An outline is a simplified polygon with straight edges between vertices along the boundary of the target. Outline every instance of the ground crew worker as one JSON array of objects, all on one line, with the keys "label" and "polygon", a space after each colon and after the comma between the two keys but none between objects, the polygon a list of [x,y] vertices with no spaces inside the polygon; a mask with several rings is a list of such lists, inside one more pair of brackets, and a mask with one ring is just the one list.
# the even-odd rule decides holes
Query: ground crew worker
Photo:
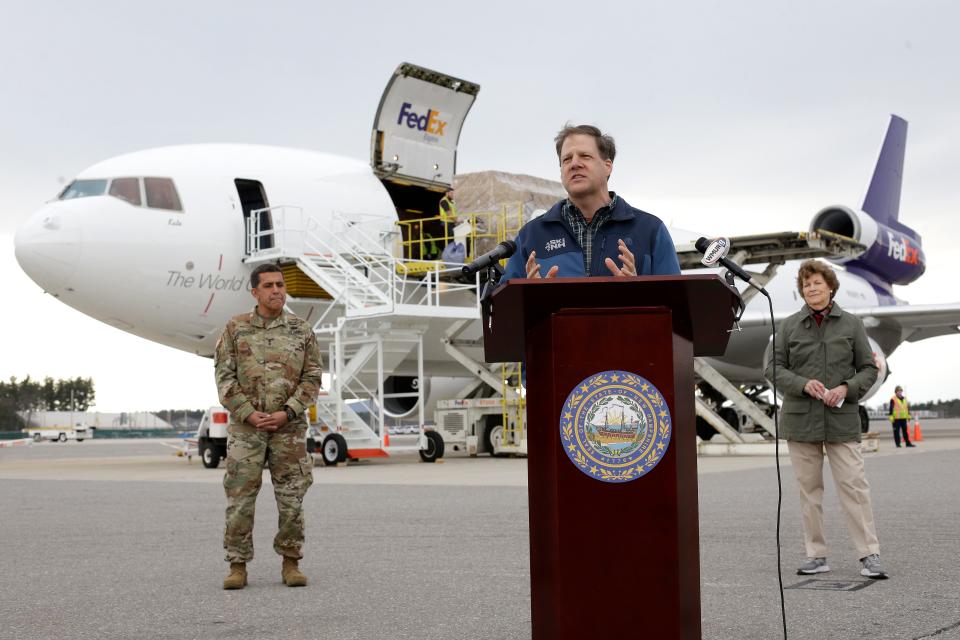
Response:
[{"label": "ground crew worker", "polygon": [[453,228],[456,226],[458,213],[454,199],[454,190],[448,190],[440,201],[438,207],[440,220],[444,228],[444,242],[448,243],[453,241]]},{"label": "ground crew worker", "polygon": [[215,372],[220,402],[230,413],[224,486],[227,500],[224,546],[231,571],[223,584],[223,589],[241,589],[247,584],[246,565],[254,556],[252,535],[256,499],[261,486],[263,466],[269,467],[279,514],[279,529],[274,540],[274,550],[283,557],[281,576],[287,586],[306,586],[307,578],[298,568],[304,539],[303,498],[312,481],[312,460],[305,448],[306,423],[302,414],[315,402],[320,389],[322,368],[316,338],[310,326],[294,315],[284,312],[286,293],[282,271],[275,264],[262,264],[253,270],[250,281],[252,294],[257,303],[253,311],[231,318],[216,345]]},{"label": "ground crew worker", "polygon": [[889,418],[893,427],[895,444],[897,448],[901,448],[901,432],[906,447],[912,447],[916,446],[909,440],[907,425],[911,417],[909,411],[908,402],[904,396],[902,387],[898,385],[895,389],[895,393],[891,398],[889,405]]}]

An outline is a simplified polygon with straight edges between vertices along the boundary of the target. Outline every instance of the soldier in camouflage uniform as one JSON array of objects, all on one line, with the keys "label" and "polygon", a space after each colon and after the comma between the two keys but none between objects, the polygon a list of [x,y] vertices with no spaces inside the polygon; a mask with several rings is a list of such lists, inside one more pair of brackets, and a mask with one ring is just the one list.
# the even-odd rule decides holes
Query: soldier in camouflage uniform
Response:
[{"label": "soldier in camouflage uniform", "polygon": [[320,389],[322,368],[316,339],[311,327],[294,315],[284,312],[286,293],[282,272],[275,264],[257,266],[251,276],[252,294],[258,304],[252,312],[236,316],[229,321],[216,346],[215,371],[220,401],[230,412],[224,485],[227,501],[224,545],[231,572],[224,582],[224,589],[241,589],[247,584],[246,563],[254,557],[252,535],[256,499],[261,486],[263,466],[269,467],[279,514],[279,530],[274,540],[274,550],[283,557],[282,578],[287,586],[305,586],[307,580],[298,567],[304,536],[302,500],[312,481],[312,459],[306,451],[304,411],[315,402]]}]

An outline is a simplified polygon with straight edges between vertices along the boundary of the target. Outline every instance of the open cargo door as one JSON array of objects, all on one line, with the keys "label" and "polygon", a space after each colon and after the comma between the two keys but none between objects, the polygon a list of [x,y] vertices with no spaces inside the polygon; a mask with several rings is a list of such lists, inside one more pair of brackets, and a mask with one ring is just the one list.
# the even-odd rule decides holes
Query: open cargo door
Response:
[{"label": "open cargo door", "polygon": [[439,221],[439,203],[445,192],[451,188],[455,174],[457,146],[463,124],[480,88],[477,84],[407,63],[401,63],[388,82],[381,99],[375,118],[371,144],[371,164],[374,172],[386,188],[397,210],[401,231],[403,257],[410,259],[438,259],[442,248],[450,239],[450,226]]},{"label": "open cargo door", "polygon": [[452,185],[456,162],[456,150],[462,126],[479,90],[479,85],[407,63],[401,63],[385,87],[375,119],[372,141],[372,167],[381,180],[401,181],[441,191]]}]

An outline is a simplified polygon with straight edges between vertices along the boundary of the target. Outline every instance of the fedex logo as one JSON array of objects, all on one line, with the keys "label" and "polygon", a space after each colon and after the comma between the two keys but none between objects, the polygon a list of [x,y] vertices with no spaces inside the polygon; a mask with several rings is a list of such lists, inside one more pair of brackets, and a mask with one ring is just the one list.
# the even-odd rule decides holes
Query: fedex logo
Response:
[{"label": "fedex logo", "polygon": [[444,128],[448,123],[439,119],[439,112],[429,109],[426,114],[421,115],[412,110],[412,104],[408,102],[404,102],[401,107],[397,121],[397,125],[401,125],[405,122],[408,128],[423,131],[428,134],[440,136],[444,136]]},{"label": "fedex logo", "polygon": [[919,248],[912,246],[907,238],[903,238],[899,240],[897,235],[888,230],[887,232],[889,241],[888,256],[907,264],[915,265],[919,263]]}]

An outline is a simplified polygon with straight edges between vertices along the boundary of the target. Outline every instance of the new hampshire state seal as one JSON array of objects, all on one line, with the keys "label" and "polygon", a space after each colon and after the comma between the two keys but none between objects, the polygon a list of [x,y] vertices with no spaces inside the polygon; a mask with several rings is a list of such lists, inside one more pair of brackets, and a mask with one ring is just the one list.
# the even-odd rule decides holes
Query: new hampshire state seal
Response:
[{"label": "new hampshire state seal", "polygon": [[581,382],[570,392],[562,410],[560,425],[561,443],[571,462],[583,473],[597,480],[614,483],[627,482],[638,479],[653,469],[663,457],[669,447],[672,431],[671,416],[664,397],[654,385],[637,374],[618,370],[610,370],[592,375]]}]

